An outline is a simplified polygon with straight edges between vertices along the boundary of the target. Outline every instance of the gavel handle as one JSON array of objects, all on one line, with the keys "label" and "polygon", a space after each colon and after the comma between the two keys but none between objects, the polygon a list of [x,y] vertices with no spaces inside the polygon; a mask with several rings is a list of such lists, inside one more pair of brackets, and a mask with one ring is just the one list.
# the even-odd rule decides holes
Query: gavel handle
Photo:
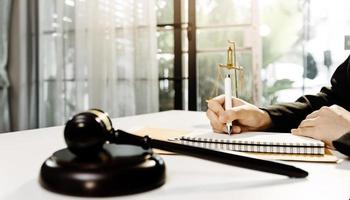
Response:
[{"label": "gavel handle", "polygon": [[293,178],[303,178],[308,176],[308,172],[294,166],[271,161],[249,157],[215,150],[187,145],[171,142],[164,141],[151,138],[147,136],[144,137],[136,136],[121,130],[116,130],[116,140],[112,142],[121,143],[139,145],[145,148],[149,147],[154,148],[160,149],[185,155],[199,158],[216,162],[239,167],[260,171],[265,172],[276,174],[283,175]]}]

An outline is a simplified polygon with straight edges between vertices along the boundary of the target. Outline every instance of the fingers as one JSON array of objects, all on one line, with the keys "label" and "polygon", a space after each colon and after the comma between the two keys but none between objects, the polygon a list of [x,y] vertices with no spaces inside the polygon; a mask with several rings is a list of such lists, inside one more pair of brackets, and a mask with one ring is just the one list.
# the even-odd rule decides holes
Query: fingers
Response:
[{"label": "fingers", "polygon": [[338,109],[336,105],[335,107],[334,105],[330,107],[324,106],[322,107],[318,110],[317,110],[306,116],[306,120],[307,119],[315,118],[322,115],[327,115],[327,112],[328,114],[331,110],[332,112],[332,109]]},{"label": "fingers", "polygon": [[217,96],[219,97],[215,97],[215,98],[208,101],[208,109],[212,111],[218,115],[222,114],[224,111],[223,105],[224,99],[225,98],[218,98],[222,96]]},{"label": "fingers", "polygon": [[335,112],[337,113],[341,113],[346,112],[344,113],[349,112],[347,110],[342,107],[335,104],[329,107],[329,108]]},{"label": "fingers", "polygon": [[225,95],[220,95],[218,96],[213,98],[208,101],[213,101],[211,100],[215,101],[221,105],[224,105],[225,99]]},{"label": "fingers", "polygon": [[212,127],[213,132],[218,133],[222,133],[220,134],[226,133],[222,130],[220,130],[213,128]]},{"label": "fingers", "polygon": [[241,118],[244,112],[242,108],[240,107],[235,107],[231,109],[223,112],[220,116],[219,119],[220,122],[225,123],[230,121],[234,121],[238,119],[240,119],[240,116]]},{"label": "fingers", "polygon": [[299,128],[305,127],[309,127],[316,126],[318,121],[319,117],[314,117],[316,118],[309,118],[309,119],[307,118],[300,123]]},{"label": "fingers", "polygon": [[322,140],[326,145],[328,147],[333,148],[332,144],[332,140],[331,140],[324,138],[322,133],[321,130],[316,127],[302,127],[304,128],[293,129],[291,130],[292,134],[300,136],[303,136],[313,138],[318,140]]},{"label": "fingers", "polygon": [[321,115],[324,115],[330,112],[331,111],[333,110],[331,109],[338,109],[339,106],[335,105],[333,105],[329,107],[328,106],[324,106],[320,108],[321,109],[315,111],[308,115],[307,115],[306,119],[309,119],[314,118]]},{"label": "fingers", "polygon": [[342,107],[335,104],[334,104],[329,107],[332,109],[344,109]]},{"label": "fingers", "polygon": [[235,134],[241,133],[242,131],[241,127],[237,125],[233,125],[232,133],[233,132]]},{"label": "fingers", "polygon": [[310,119],[320,117],[328,116],[333,113],[337,113],[341,112],[343,108],[337,105],[333,105],[329,107],[328,106],[324,106],[322,107],[318,110],[317,110],[306,116],[306,119]]},{"label": "fingers", "polygon": [[309,119],[314,118],[318,116],[319,116],[319,112],[321,111],[317,110],[315,111],[310,114],[306,116],[306,119]]},{"label": "fingers", "polygon": [[302,127],[304,128],[293,129],[291,130],[292,134],[296,135],[309,137],[317,139],[321,139],[315,136],[317,136],[317,131],[315,127]]},{"label": "fingers", "polygon": [[[242,123],[244,124],[234,125],[231,133],[239,133],[245,130],[245,126],[249,125],[249,119],[246,119],[247,116],[251,118],[255,107],[252,105],[240,99],[236,98],[232,98],[232,100],[234,107],[230,109],[225,111],[224,107],[225,101],[225,95],[221,95],[207,101],[208,107],[207,115],[210,120],[211,125],[215,133],[216,132],[227,132],[226,127],[226,122],[232,122],[237,121],[242,122],[241,120],[245,120],[248,121],[248,124]],[[258,111],[258,107],[254,110]]]},{"label": "fingers", "polygon": [[244,125],[240,126],[241,132],[245,132],[252,131],[252,129],[250,127],[246,126],[242,126]]},{"label": "fingers", "polygon": [[[207,101],[208,105],[208,108],[215,112],[215,113],[220,114],[224,111],[225,97],[224,95],[220,95]],[[234,98],[233,96],[232,100],[233,106],[234,107],[245,105],[250,103],[245,102],[245,101],[238,98]]]},{"label": "fingers", "polygon": [[218,117],[213,111],[208,109],[206,115],[207,113],[207,116],[210,121],[211,126],[215,133],[216,132],[224,132],[225,128],[225,124],[220,122]]},{"label": "fingers", "polygon": [[[241,126],[237,125],[233,125],[232,130],[232,132],[230,133],[234,134],[238,134],[242,132],[243,132]],[[226,129],[226,125],[225,127],[225,131],[223,132],[227,132]]]},{"label": "fingers", "polygon": [[[214,132],[218,133],[222,133],[227,132],[226,127],[226,123],[222,123],[221,120],[220,122],[218,117],[213,111],[209,110],[208,109],[206,113],[209,120],[210,120],[210,124]],[[242,128],[241,127],[237,125],[233,125],[232,133],[237,134],[242,132]]]},{"label": "fingers", "polygon": [[248,104],[248,103],[241,99],[237,98],[233,97],[235,98],[232,98],[233,104],[234,107],[243,105]]}]

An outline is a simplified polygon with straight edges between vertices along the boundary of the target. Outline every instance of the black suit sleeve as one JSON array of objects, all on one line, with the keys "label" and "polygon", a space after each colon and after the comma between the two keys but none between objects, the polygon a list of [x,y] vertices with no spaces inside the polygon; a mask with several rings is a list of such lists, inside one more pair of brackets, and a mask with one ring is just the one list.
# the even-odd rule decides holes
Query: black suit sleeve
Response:
[{"label": "black suit sleeve", "polygon": [[350,156],[350,132],[348,132],[338,139],[332,142],[334,147],[340,152],[348,156]]},{"label": "black suit sleeve", "polygon": [[261,108],[269,114],[272,120],[272,124],[268,131],[283,132],[290,132],[291,128],[296,128],[305,117],[312,112],[319,109],[323,106],[330,106],[336,104],[350,111],[350,73],[349,64],[350,56],[337,69],[333,75],[331,81],[331,88],[324,87],[318,94],[314,95],[306,95],[299,98],[296,102],[292,103],[286,103],[273,105],[266,108]]}]

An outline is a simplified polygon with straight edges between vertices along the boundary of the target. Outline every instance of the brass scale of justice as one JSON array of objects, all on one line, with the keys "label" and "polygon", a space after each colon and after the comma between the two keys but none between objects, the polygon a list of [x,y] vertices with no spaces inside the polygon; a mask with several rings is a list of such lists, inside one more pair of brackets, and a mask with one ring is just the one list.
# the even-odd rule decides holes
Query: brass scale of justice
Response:
[{"label": "brass scale of justice", "polygon": [[228,40],[227,55],[227,63],[225,64],[221,64],[217,65],[216,77],[216,81],[212,90],[209,98],[207,101],[214,97],[219,95],[219,86],[221,82],[222,82],[224,78],[222,76],[222,69],[228,72],[226,74],[230,74],[232,78],[234,83],[232,88],[234,88],[234,90],[232,94],[234,94],[234,97],[238,98],[239,96],[238,91],[241,91],[244,81],[244,75],[243,66],[241,66],[237,64],[236,49],[236,44],[234,41]]}]

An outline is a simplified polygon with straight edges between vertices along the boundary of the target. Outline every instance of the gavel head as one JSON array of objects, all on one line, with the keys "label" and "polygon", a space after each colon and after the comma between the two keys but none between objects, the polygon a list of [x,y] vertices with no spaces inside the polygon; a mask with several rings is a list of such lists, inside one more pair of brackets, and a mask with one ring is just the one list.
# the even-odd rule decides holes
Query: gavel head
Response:
[{"label": "gavel head", "polygon": [[103,144],[112,136],[114,132],[113,128],[112,123],[107,113],[97,109],[92,109],[85,112],[80,113],[76,115],[66,123],[64,133],[64,137],[69,150],[78,156],[83,156],[92,155],[96,154],[101,151]]}]

